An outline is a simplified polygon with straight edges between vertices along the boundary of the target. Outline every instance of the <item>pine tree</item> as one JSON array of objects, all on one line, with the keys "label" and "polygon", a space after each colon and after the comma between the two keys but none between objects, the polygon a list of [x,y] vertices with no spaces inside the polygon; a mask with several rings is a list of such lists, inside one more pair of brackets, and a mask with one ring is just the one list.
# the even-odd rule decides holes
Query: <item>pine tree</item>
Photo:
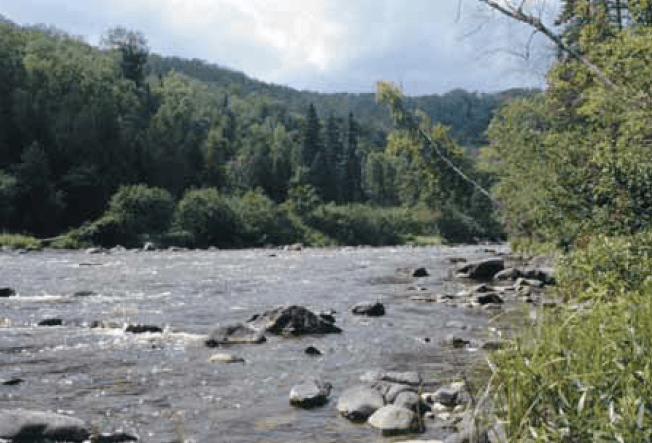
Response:
[{"label": "pine tree", "polygon": [[301,163],[306,166],[311,166],[314,160],[315,155],[322,150],[320,134],[320,123],[314,105],[311,103],[308,109],[306,126],[301,151]]},{"label": "pine tree", "polygon": [[327,120],[326,129],[326,133],[324,162],[326,179],[324,185],[324,200],[329,201],[337,200],[340,194],[342,186],[344,183],[339,175],[339,165],[344,154],[344,149],[341,138],[341,133],[335,117],[331,114]]},{"label": "pine tree", "polygon": [[352,113],[349,113],[347,121],[346,138],[342,154],[338,160],[337,169],[337,175],[340,185],[339,200],[343,202],[358,201],[362,199],[361,183],[362,179],[361,168],[361,161],[357,146],[358,128]]}]

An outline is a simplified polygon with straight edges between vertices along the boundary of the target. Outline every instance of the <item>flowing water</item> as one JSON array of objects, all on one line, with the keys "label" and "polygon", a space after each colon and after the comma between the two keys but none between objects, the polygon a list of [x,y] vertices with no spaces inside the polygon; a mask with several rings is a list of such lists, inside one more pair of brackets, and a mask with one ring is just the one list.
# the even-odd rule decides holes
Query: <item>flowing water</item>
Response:
[{"label": "flowing water", "polygon": [[[0,407],[60,411],[84,419],[103,431],[119,429],[137,433],[143,442],[354,442],[389,441],[367,426],[354,424],[336,415],[337,396],[368,370],[421,371],[428,381],[450,376],[472,361],[473,352],[445,350],[439,342],[451,330],[444,325],[451,320],[460,320],[470,326],[466,333],[486,334],[487,324],[485,312],[411,301],[408,286],[423,286],[434,292],[454,292],[460,289],[446,279],[452,255],[478,259],[488,254],[480,247],[406,247],[309,249],[290,251],[268,249],[146,252],[126,251],[90,255],[80,251],[0,252],[0,286],[14,287],[18,295],[0,300],[0,378],[20,377],[24,383],[0,387]],[[252,314],[288,304],[301,304],[316,312],[333,309],[341,334],[287,338],[268,336],[267,343],[208,349],[203,343],[209,330],[217,325],[246,321]],[[288,395],[293,383],[310,374],[319,374],[334,386],[329,404],[306,411],[289,406]],[[386,316],[375,318],[353,316],[350,309],[356,302],[378,300],[385,304]],[[408,283],[394,280],[396,267],[425,266],[431,275]],[[144,324],[164,327],[164,333],[129,334],[124,332],[123,324]],[[207,361],[215,352],[227,352],[245,359],[245,363],[222,364]],[[63,326],[35,326],[45,318],[62,318]],[[89,328],[93,320],[116,323],[119,328]],[[303,350],[312,345],[324,352],[320,357],[306,355]],[[78,291],[93,291],[93,295],[77,296]]]}]

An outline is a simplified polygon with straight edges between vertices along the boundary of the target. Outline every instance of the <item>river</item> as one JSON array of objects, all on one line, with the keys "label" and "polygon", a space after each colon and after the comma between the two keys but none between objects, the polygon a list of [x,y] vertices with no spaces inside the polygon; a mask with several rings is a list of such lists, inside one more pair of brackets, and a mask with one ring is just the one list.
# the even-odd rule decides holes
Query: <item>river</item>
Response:
[{"label": "river", "polygon": [[[0,252],[0,287],[13,287],[18,295],[0,300],[0,378],[19,377],[25,382],[12,386],[0,386],[0,408],[18,408],[59,411],[82,418],[102,430],[121,429],[138,434],[142,442],[356,442],[389,441],[368,426],[354,424],[336,415],[337,394],[358,382],[360,375],[372,369],[422,372],[426,380],[446,379],[472,363],[475,353],[464,350],[450,351],[441,345],[442,337],[451,332],[445,323],[458,319],[469,326],[467,334],[487,335],[486,312],[409,300],[409,286],[422,286],[433,292],[459,291],[458,283],[447,280],[451,257],[481,258],[488,255],[483,247],[402,247],[307,249],[296,251],[270,249],[184,251],[118,251],[93,255],[80,251]],[[253,314],[287,304],[301,304],[314,311],[335,310],[336,323],[344,333],[296,338],[268,337],[267,343],[218,349],[204,346],[207,332],[215,326],[246,320]],[[319,374],[334,386],[329,404],[306,411],[289,406],[288,395],[293,384],[309,374]],[[89,328],[93,320],[122,324],[148,324],[165,328],[162,334],[128,334],[121,328]],[[374,318],[351,315],[351,307],[357,302],[378,300],[385,304],[386,316]],[[394,280],[395,268],[425,266],[431,275],[407,283]],[[222,364],[207,361],[215,352],[228,352],[245,359],[245,363]],[[63,326],[36,326],[39,321],[49,318],[62,318]],[[321,356],[306,355],[303,350],[311,344],[323,352]],[[74,295],[80,291],[91,291],[93,295]],[[418,438],[433,438],[428,430]]]}]

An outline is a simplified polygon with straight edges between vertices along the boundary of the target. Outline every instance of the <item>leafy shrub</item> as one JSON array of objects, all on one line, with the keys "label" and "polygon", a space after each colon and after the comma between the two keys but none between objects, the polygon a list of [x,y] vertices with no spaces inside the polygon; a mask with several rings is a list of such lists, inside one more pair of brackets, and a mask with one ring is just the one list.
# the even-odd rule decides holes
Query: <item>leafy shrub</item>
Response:
[{"label": "leafy shrub", "polygon": [[298,185],[290,188],[288,192],[287,203],[292,209],[292,211],[300,215],[305,215],[322,204],[322,201],[314,187],[311,185]]},{"label": "leafy shrub", "polygon": [[205,247],[213,245],[220,246],[235,246],[241,243],[237,236],[237,218],[227,199],[214,188],[187,191],[182,199],[177,205],[174,217],[174,231],[184,231],[188,233],[187,239],[192,239],[194,247]]},{"label": "leafy shrub", "polygon": [[576,240],[573,252],[561,257],[558,264],[559,283],[564,293],[571,298],[582,298],[612,300],[616,297],[624,295],[629,291],[638,291],[649,277],[650,273],[650,260],[652,256],[652,230],[647,230],[631,236],[610,237],[603,235],[585,235]]},{"label": "leafy shrub", "polygon": [[135,186],[122,186],[111,198],[108,211],[113,217],[115,221],[119,220],[124,224],[123,229],[136,234],[160,234],[168,229],[174,212],[174,201],[168,191],[160,188],[152,188],[142,185]]},{"label": "leafy shrub", "polygon": [[351,245],[371,245],[375,246],[395,244],[400,243],[397,234],[401,231],[400,227],[402,220],[395,211],[358,204],[343,205],[339,206],[329,203],[312,211],[306,219],[308,224],[342,244]]},{"label": "leafy shrub", "polygon": [[233,197],[229,202],[233,211],[236,215],[238,223],[238,234],[248,245],[281,244],[292,242],[292,234],[297,232],[290,227],[288,219],[283,219],[282,214],[277,205],[265,195],[262,189],[258,188],[254,191],[250,191],[246,193],[241,197]]}]

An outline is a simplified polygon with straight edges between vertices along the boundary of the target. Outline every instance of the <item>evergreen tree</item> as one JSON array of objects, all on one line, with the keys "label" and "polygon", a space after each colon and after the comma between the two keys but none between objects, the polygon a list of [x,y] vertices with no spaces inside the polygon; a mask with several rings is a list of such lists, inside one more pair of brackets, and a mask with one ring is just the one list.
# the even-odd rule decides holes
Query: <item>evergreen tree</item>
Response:
[{"label": "evergreen tree", "polygon": [[306,125],[302,144],[301,155],[301,163],[307,166],[311,166],[313,163],[315,155],[322,150],[322,146],[320,132],[320,123],[314,105],[311,103],[308,109]]},{"label": "evergreen tree", "polygon": [[361,161],[357,146],[358,132],[358,128],[352,112],[350,112],[347,121],[346,138],[342,154],[338,160],[337,171],[339,185],[339,201],[346,202],[360,201],[362,197],[361,183],[362,179],[361,168]]},{"label": "evergreen tree", "polygon": [[336,118],[331,114],[327,120],[325,138],[325,157],[324,162],[326,170],[325,174],[327,177],[324,190],[324,201],[331,201],[337,200],[341,192],[342,187],[344,183],[339,175],[339,164],[342,160],[344,153],[344,148],[342,143],[341,134]]}]

